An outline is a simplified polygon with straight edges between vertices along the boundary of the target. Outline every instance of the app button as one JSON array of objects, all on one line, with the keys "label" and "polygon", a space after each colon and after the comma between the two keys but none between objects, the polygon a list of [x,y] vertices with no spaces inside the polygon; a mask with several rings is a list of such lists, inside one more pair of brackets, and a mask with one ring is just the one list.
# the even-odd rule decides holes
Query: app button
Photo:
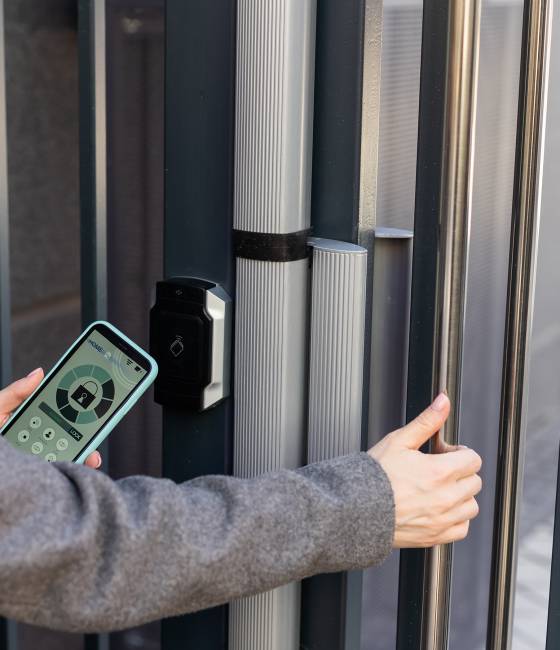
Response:
[{"label": "app button", "polygon": [[30,436],[30,435],[29,431],[25,430],[23,430],[18,433],[18,441],[21,443],[25,443],[29,440]]},{"label": "app button", "polygon": [[42,423],[42,421],[40,417],[36,416],[32,418],[31,417],[30,424],[31,428],[36,429],[40,427]]},{"label": "app button", "polygon": [[46,428],[43,432],[43,437],[47,442],[52,440],[54,438],[55,434],[55,430],[52,428]]},{"label": "app button", "polygon": [[60,451],[65,451],[68,447],[69,443],[68,442],[65,438],[61,438],[57,440],[56,444],[56,448]]},{"label": "app button", "polygon": [[47,455],[46,453],[45,459],[49,462],[53,462],[57,460],[57,458],[56,454],[52,453],[48,453]]},{"label": "app button", "polygon": [[43,450],[43,444],[37,441],[32,444],[31,449],[32,453],[36,455],[41,453]]},{"label": "app button", "polygon": [[[96,382],[90,380],[78,386],[71,396],[83,409],[88,409],[94,401],[99,388]],[[89,388],[85,387],[89,384]]]},{"label": "app button", "polygon": [[183,337],[177,334],[175,338],[169,348],[172,355],[176,358],[180,357],[183,353],[185,348],[183,341]]}]

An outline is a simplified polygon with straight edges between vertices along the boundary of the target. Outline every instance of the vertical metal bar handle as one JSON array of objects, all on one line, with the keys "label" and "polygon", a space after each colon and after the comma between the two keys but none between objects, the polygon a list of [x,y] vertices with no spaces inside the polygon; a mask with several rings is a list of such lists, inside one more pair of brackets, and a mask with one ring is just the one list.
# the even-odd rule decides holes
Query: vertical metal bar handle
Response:
[{"label": "vertical metal bar handle", "polygon": [[[480,0],[450,0],[448,24],[449,34],[447,58],[447,79],[444,124],[440,226],[436,288],[433,377],[433,394],[447,390],[452,406],[450,415],[439,435],[431,442],[432,452],[443,442],[453,444],[458,442],[463,328],[466,299],[466,285],[472,190],[472,175],[474,143],[480,19]],[[421,648],[428,650],[442,650],[448,646],[448,637],[452,558],[452,545],[436,546],[427,552],[425,568],[425,597]]]},{"label": "vertical metal bar handle", "polygon": [[[415,219],[415,234],[407,406],[407,416],[412,417],[437,393],[447,389],[452,406],[448,422],[430,444],[430,451],[437,451],[443,442],[456,445],[458,439],[463,328],[466,298],[466,282],[470,222],[480,19],[480,0],[448,0],[448,3],[425,3],[424,8]],[[452,557],[452,545],[445,545],[422,551],[402,552],[399,593],[398,650],[443,650],[447,648],[448,638]]]},{"label": "vertical metal bar handle", "polygon": [[511,230],[507,301],[496,488],[496,497],[487,643],[488,650],[507,650],[511,647],[514,597],[517,541],[517,523],[522,484],[522,469],[526,424],[526,408],[527,392],[525,388],[528,372],[540,211],[541,182],[551,30],[552,0],[525,0],[524,10],[519,89],[517,135]]}]

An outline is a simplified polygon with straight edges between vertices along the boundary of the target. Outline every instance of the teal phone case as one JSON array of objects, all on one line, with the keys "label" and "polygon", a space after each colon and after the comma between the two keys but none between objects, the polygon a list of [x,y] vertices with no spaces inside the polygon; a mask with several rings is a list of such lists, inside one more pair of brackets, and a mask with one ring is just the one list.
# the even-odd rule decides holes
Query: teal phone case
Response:
[{"label": "teal phone case", "polygon": [[[151,369],[144,380],[130,395],[127,400],[105,424],[98,433],[84,449],[78,458],[73,462],[82,464],[86,459],[107,437],[115,427],[132,408],[141,396],[150,386],[156,378],[158,371],[157,361],[113,325],[106,321],[98,320],[90,324],[61,356],[62,360],[83,337],[84,333],[96,325],[103,325],[115,333],[150,362]],[[51,369],[38,387],[20,406],[13,414],[15,416],[25,409],[27,405],[34,397],[45,381],[59,369],[60,360]],[[0,429],[1,436],[10,421]]]}]

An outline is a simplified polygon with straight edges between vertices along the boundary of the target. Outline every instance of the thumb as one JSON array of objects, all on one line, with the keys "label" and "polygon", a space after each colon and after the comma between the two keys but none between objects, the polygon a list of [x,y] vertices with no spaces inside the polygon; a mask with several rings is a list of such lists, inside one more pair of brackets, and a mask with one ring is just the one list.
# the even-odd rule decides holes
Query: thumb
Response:
[{"label": "thumb", "polygon": [[32,372],[26,377],[18,380],[2,390],[0,390],[0,419],[5,417],[19,406],[37,387],[41,382],[44,376],[43,370],[40,367]]},{"label": "thumb", "polygon": [[450,403],[449,399],[445,393],[441,393],[427,409],[421,413],[413,420],[403,427],[397,433],[400,441],[407,447],[411,449],[418,449],[434,435],[443,425],[447,419],[450,409]]}]

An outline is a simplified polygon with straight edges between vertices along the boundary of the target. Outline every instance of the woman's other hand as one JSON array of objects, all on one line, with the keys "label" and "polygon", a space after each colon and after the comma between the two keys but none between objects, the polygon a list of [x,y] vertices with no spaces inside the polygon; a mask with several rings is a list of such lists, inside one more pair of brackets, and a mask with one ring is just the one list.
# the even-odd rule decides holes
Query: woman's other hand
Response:
[{"label": "woman's other hand", "polygon": [[393,487],[395,503],[395,529],[394,544],[395,548],[426,547],[453,542],[464,539],[468,533],[470,520],[477,516],[479,509],[475,497],[481,490],[482,482],[478,473],[483,462],[477,453],[467,448],[446,446],[442,453],[426,454],[419,451],[420,447],[439,431],[449,415],[450,403],[446,395],[441,393],[432,405],[406,426],[387,435],[368,452],[384,469]]},{"label": "woman's other hand", "polygon": [[[16,381],[7,387],[0,391],[0,427],[4,425],[9,418],[11,414],[38,386],[44,378],[44,373],[42,369],[38,368],[25,377]],[[102,459],[100,453],[95,451],[86,459],[85,464],[91,468],[98,469],[102,463]]]}]

